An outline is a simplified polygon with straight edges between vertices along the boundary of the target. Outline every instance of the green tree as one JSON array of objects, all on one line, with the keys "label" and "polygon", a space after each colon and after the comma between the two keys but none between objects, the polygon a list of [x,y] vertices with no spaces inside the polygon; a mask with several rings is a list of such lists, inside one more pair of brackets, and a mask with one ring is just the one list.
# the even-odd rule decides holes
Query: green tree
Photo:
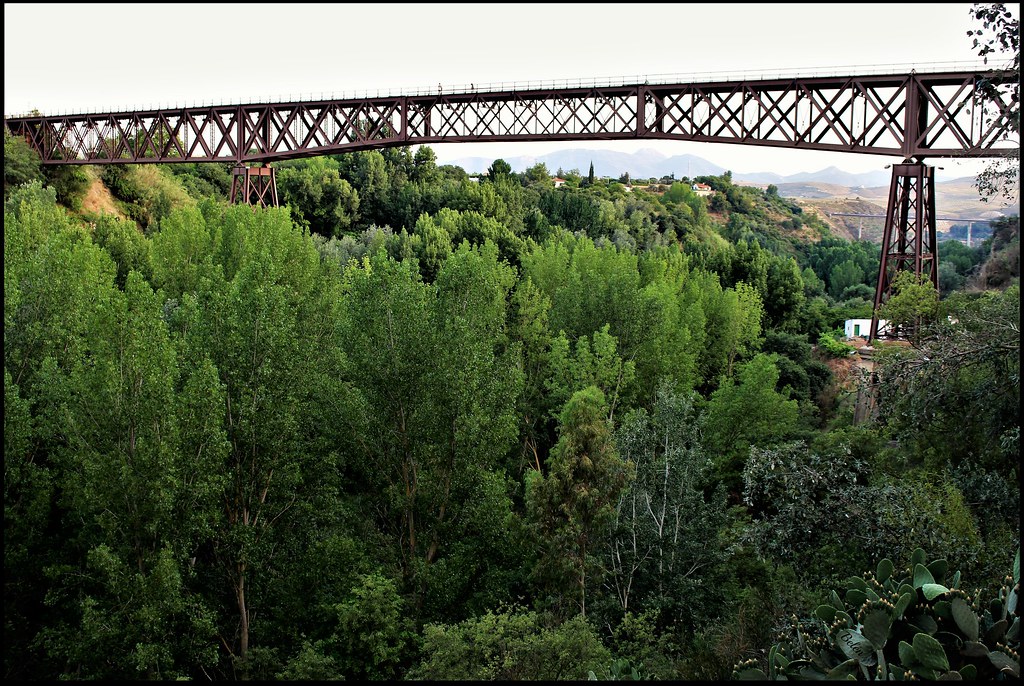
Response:
[{"label": "green tree", "polygon": [[428,215],[423,214],[418,220],[415,227],[415,233],[422,239],[422,254],[421,259],[423,274],[428,281],[433,281],[444,262],[452,254],[452,238],[447,228],[440,222],[436,222]]},{"label": "green tree", "polygon": [[829,293],[835,298],[839,298],[846,288],[862,283],[865,277],[865,273],[861,267],[851,260],[847,260],[832,268],[828,275]]},{"label": "green tree", "polygon": [[597,632],[580,614],[562,624],[551,626],[535,612],[512,608],[499,608],[455,625],[429,625],[425,626],[422,652],[423,660],[409,672],[408,678],[431,680],[583,680],[589,671],[600,670],[610,659],[610,653],[603,645]]},{"label": "green tree", "polygon": [[763,302],[765,310],[765,320],[764,324],[766,328],[779,328],[791,331],[797,327],[797,315],[805,298],[803,280],[800,269],[795,259],[775,257],[769,262],[766,287],[767,291],[763,295]]},{"label": "green tree", "polygon": [[623,612],[660,611],[665,620],[683,618],[694,629],[703,617],[713,613],[709,606],[722,600],[713,585],[705,583],[725,554],[715,535],[726,522],[725,494],[719,489],[706,497],[704,493],[707,466],[693,394],[676,393],[667,382],[659,386],[652,413],[642,409],[631,411],[615,434],[619,454],[624,461],[635,465],[636,476],[617,502],[615,536],[609,541],[610,577],[608,581]]},{"label": "green tree", "polygon": [[512,175],[512,167],[504,160],[499,158],[494,161],[487,170],[487,177],[492,183],[497,181],[500,177]]},{"label": "green tree", "polygon": [[352,229],[359,217],[360,198],[358,192],[344,179],[340,177],[337,164],[328,158],[318,157],[281,168],[276,177],[282,204],[290,205],[298,222],[306,226],[312,231],[328,237],[342,235]]},{"label": "green tree", "polygon": [[4,156],[4,198],[8,196],[12,188],[36,180],[41,180],[41,162],[39,156],[28,144],[24,139],[13,135],[5,127],[4,132],[5,151]]},{"label": "green tree", "polygon": [[72,210],[81,210],[82,201],[91,184],[92,180],[84,168],[78,165],[61,165],[46,165],[42,167],[42,173],[48,186],[52,187],[56,192],[58,202]]},{"label": "green tree", "polygon": [[[167,273],[196,273],[181,285],[195,290],[183,292],[171,314],[176,336],[195,359],[208,354],[224,391],[219,414],[229,447],[218,471],[224,481],[217,498],[222,508],[211,524],[213,562],[209,583],[232,600],[218,627],[222,643],[242,676],[252,674],[261,639],[253,618],[269,614],[277,602],[272,581],[305,538],[306,530],[319,525],[318,509],[309,502],[317,496],[306,486],[336,474],[336,453],[311,449],[330,425],[313,422],[322,407],[335,409],[334,422],[347,416],[344,360],[337,336],[337,283],[329,278],[309,237],[292,224],[285,209],[254,210],[244,206],[208,208],[204,226],[178,228],[172,235],[187,239],[185,246],[154,245],[155,277],[164,282]],[[209,239],[213,261],[195,253]]]},{"label": "green tree", "polygon": [[562,331],[551,341],[548,359],[551,372],[546,384],[549,393],[549,401],[553,407],[561,409],[573,394],[590,386],[600,389],[608,401],[609,409],[608,421],[613,421],[615,409],[621,395],[626,394],[635,377],[635,364],[631,361],[624,361],[616,351],[616,339],[608,333],[610,328],[607,324],[599,331],[595,331],[591,341],[584,335],[575,342],[574,354],[570,355],[570,343]]},{"label": "green tree", "polygon": [[760,296],[754,288],[741,281],[734,288],[709,290],[707,313],[708,342],[704,357],[703,377],[708,378],[720,374],[731,378],[736,361],[750,358],[760,346],[764,309]]},{"label": "green tree", "polygon": [[538,163],[524,170],[522,177],[524,186],[540,189],[552,189],[554,188],[550,173],[544,163]]},{"label": "green tree", "polygon": [[940,301],[938,292],[926,274],[917,275],[909,271],[902,271],[897,274],[892,283],[892,295],[878,309],[877,318],[888,320],[891,331],[904,335],[915,344],[920,341],[925,326],[935,320],[939,313],[939,305]]},{"label": "green tree", "polygon": [[[74,675],[113,678],[165,678],[187,674],[199,665],[213,666],[217,659],[212,618],[207,608],[190,597],[185,585],[186,560],[194,555],[200,542],[189,522],[208,520],[216,508],[217,452],[184,455],[180,450],[180,425],[176,408],[177,360],[157,297],[137,272],[129,273],[124,294],[116,294],[90,330],[89,357],[71,371],[59,423],[66,447],[59,452],[63,498],[72,516],[84,523],[78,539],[73,541],[85,560],[79,575],[64,575],[53,585],[79,600],[73,614],[47,634],[55,656],[67,660]],[[215,376],[201,389],[189,383],[180,399],[187,403],[217,387]],[[192,435],[189,444],[202,443],[202,436]]]},{"label": "green tree", "polygon": [[1015,285],[1002,292],[988,292],[975,296],[958,292],[944,302],[943,315],[918,331],[915,348],[895,348],[880,358],[880,413],[903,443],[932,465],[942,465],[948,460],[955,464],[978,464],[1015,481],[1019,446],[1019,335],[1020,307],[1019,286]]},{"label": "green tree", "polygon": [[545,428],[549,404],[549,396],[545,386],[548,375],[552,335],[548,323],[548,313],[550,309],[550,299],[538,290],[530,278],[526,277],[518,282],[511,299],[509,331],[512,338],[521,344],[523,376],[523,389],[517,414],[522,418],[520,468],[513,473],[519,475],[525,472],[525,465],[529,465],[539,472],[541,468],[541,452],[546,432]]},{"label": "green tree", "polygon": [[93,238],[111,257],[117,265],[117,273],[116,282],[119,288],[125,289],[128,275],[131,271],[136,271],[149,281],[152,277],[152,268],[150,260],[150,241],[133,222],[102,214],[93,224]]},{"label": "green tree", "polygon": [[637,360],[647,340],[658,330],[656,305],[652,296],[644,292],[637,256],[609,245],[599,248],[586,236],[574,237],[563,233],[556,239],[534,248],[522,258],[523,272],[551,300],[550,325],[552,331],[564,331],[568,340],[575,340],[582,336],[590,336],[609,324],[609,334],[616,338],[618,354],[626,361]]},{"label": "green tree", "polygon": [[662,379],[669,379],[678,389],[692,389],[700,384],[699,358],[706,349],[710,335],[708,311],[717,283],[717,278],[705,272],[691,268],[689,260],[675,247],[642,253],[639,257],[639,268],[641,275],[643,306],[649,318],[646,333],[636,356],[638,387],[647,391],[640,395],[640,402],[648,403],[653,400],[652,392]]},{"label": "green tree", "polygon": [[[319,651],[333,669],[331,673],[334,678],[356,677],[375,680],[395,678],[413,637],[412,627],[395,582],[378,573],[360,575],[349,598],[333,605],[333,630],[331,636],[318,644]],[[293,663],[290,667],[293,671],[297,666]]]},{"label": "green tree", "polygon": [[615,506],[622,490],[631,477],[630,468],[617,454],[608,420],[604,394],[594,386],[575,393],[566,404],[560,418],[560,436],[546,462],[547,474],[532,471],[528,474],[526,488],[527,507],[541,537],[542,547],[537,573],[550,601],[562,616],[578,613],[586,617],[588,595],[600,586],[602,573],[599,558],[614,520]]},{"label": "green tree", "polygon": [[73,220],[56,202],[55,192],[36,181],[14,188],[4,206],[4,312],[5,428],[11,432],[10,443],[5,432],[5,639],[9,650],[4,662],[8,674],[26,676],[31,673],[57,679],[65,663],[51,657],[40,636],[65,614],[74,614],[73,601],[56,608],[44,604],[52,586],[43,569],[69,563],[73,556],[69,542],[79,528],[72,518],[66,530],[58,525],[64,513],[59,504],[61,471],[55,455],[62,445],[59,415],[70,373],[87,354],[91,328],[99,313],[108,308],[113,294],[114,264],[89,238],[87,231]]},{"label": "green tree", "polygon": [[727,471],[745,458],[750,446],[767,444],[783,438],[795,427],[799,413],[796,401],[788,399],[776,390],[780,372],[770,356],[762,353],[740,367],[735,381],[726,376],[708,400],[704,421],[705,444],[719,466]]},{"label": "green tree", "polygon": [[523,378],[517,367],[518,351],[504,344],[505,308],[514,277],[510,267],[499,261],[495,245],[487,243],[479,249],[463,244],[444,264],[433,285],[423,284],[411,263],[398,263],[380,252],[370,257],[360,269],[349,269],[343,334],[353,367],[360,370],[357,386],[365,402],[360,408],[356,429],[364,461],[363,478],[382,494],[381,523],[395,545],[403,575],[404,591],[413,593],[413,612],[457,610],[440,601],[454,594],[470,593],[471,581],[486,582],[485,566],[503,546],[499,524],[511,509],[498,468],[515,445],[519,427],[514,413]]},{"label": "green tree", "polygon": [[376,150],[353,152],[340,157],[339,174],[345,180],[358,192],[360,215],[357,227],[366,228],[375,225],[383,227],[389,225],[389,207],[391,200],[392,176],[388,169],[384,156]]},{"label": "green tree", "polygon": [[[967,36],[972,37],[972,45],[987,64],[990,58],[1000,58],[1004,63],[998,66],[1013,71],[1014,75],[1006,84],[985,79],[979,88],[983,95],[999,102],[1008,102],[1009,108],[1005,111],[999,108],[999,119],[1005,118],[1008,124],[1003,135],[1004,140],[1016,140],[1016,145],[1004,151],[996,158],[976,177],[975,184],[983,201],[987,202],[990,198],[1002,198],[1010,203],[1018,196],[1019,162],[1020,105],[1019,92],[1020,40],[1019,21],[1003,3],[982,4],[977,2],[969,11],[972,18],[982,24],[982,28],[967,31]],[[989,126],[995,125],[995,121],[990,117]]]},{"label": "green tree", "polygon": [[413,158],[413,168],[411,178],[412,181],[424,184],[433,184],[438,182],[441,177],[441,172],[438,168],[436,162],[437,159],[433,149],[428,146],[419,146]]}]

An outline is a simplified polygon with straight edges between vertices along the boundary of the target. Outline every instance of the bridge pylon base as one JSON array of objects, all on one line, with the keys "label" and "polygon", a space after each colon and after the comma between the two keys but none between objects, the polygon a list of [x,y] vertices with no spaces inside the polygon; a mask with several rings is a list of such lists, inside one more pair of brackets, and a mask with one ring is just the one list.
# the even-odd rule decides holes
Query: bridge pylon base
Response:
[{"label": "bridge pylon base", "polygon": [[906,161],[892,166],[892,174],[881,248],[881,257],[868,343],[878,338],[902,338],[910,332],[900,330],[892,323],[879,330],[878,308],[892,296],[894,278],[902,271],[911,271],[918,276],[925,274],[938,291],[938,255],[937,251],[934,168],[919,162]]},{"label": "bridge pylon base", "polygon": [[260,207],[277,207],[279,203],[277,194],[275,169],[265,164],[259,167],[250,167],[240,164],[234,167],[230,200],[232,204],[247,204]]}]

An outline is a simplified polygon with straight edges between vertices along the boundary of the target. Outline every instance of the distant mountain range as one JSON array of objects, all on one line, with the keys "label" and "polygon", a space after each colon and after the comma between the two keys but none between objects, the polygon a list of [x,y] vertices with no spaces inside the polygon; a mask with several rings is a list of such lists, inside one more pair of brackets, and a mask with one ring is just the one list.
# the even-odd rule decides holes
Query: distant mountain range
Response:
[{"label": "distant mountain range", "polygon": [[[676,178],[720,175],[729,170],[704,159],[690,154],[667,157],[656,150],[646,149],[633,153],[605,150],[568,149],[537,156],[521,156],[502,158],[518,173],[539,163],[544,163],[552,175],[559,169],[566,171],[575,169],[586,175],[592,162],[596,176],[617,178],[627,171],[633,179],[658,178],[674,174]],[[843,171],[833,166],[816,172],[804,172],[786,176],[770,172],[746,173],[733,172],[733,181],[757,184],[804,183],[810,181],[833,184],[850,188],[888,186],[891,174],[882,170],[857,174]],[[451,160],[437,160],[441,164],[451,164],[459,166],[469,173],[484,173],[493,162],[494,158],[468,157]]]}]

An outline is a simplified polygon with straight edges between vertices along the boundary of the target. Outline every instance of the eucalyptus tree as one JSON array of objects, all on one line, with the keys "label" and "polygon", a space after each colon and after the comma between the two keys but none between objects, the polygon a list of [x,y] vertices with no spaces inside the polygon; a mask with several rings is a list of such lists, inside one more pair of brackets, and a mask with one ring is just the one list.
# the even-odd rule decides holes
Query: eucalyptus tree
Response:
[{"label": "eucalyptus tree", "polygon": [[683,618],[693,629],[702,616],[714,614],[710,607],[723,600],[709,579],[716,578],[717,566],[726,558],[718,537],[727,519],[724,491],[720,487],[704,494],[710,477],[698,410],[693,392],[677,392],[667,380],[659,385],[652,412],[640,407],[626,415],[614,438],[621,459],[634,465],[636,477],[619,496],[615,510],[615,528],[606,550],[610,572],[606,584],[623,613],[639,614],[650,610],[667,624]]}]

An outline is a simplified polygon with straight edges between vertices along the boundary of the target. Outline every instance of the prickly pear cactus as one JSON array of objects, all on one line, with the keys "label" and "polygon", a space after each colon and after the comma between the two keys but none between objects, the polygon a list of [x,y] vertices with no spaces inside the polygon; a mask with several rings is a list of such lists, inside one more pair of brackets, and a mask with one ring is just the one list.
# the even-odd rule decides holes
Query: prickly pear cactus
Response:
[{"label": "prickly pear cactus", "polygon": [[915,550],[908,568],[897,571],[891,561],[883,558],[875,572],[851,578],[842,598],[833,590],[829,602],[817,608],[812,619],[802,621],[792,617],[792,631],[770,650],[766,674],[755,659],[737,664],[733,676],[737,679],[866,679],[870,680],[965,679],[1020,679],[1019,633],[1020,549],[1015,556],[1012,575],[1006,577],[997,597],[984,602],[979,591],[969,594],[962,589],[959,571],[949,576],[947,562],[942,559],[926,562],[924,550]]}]

